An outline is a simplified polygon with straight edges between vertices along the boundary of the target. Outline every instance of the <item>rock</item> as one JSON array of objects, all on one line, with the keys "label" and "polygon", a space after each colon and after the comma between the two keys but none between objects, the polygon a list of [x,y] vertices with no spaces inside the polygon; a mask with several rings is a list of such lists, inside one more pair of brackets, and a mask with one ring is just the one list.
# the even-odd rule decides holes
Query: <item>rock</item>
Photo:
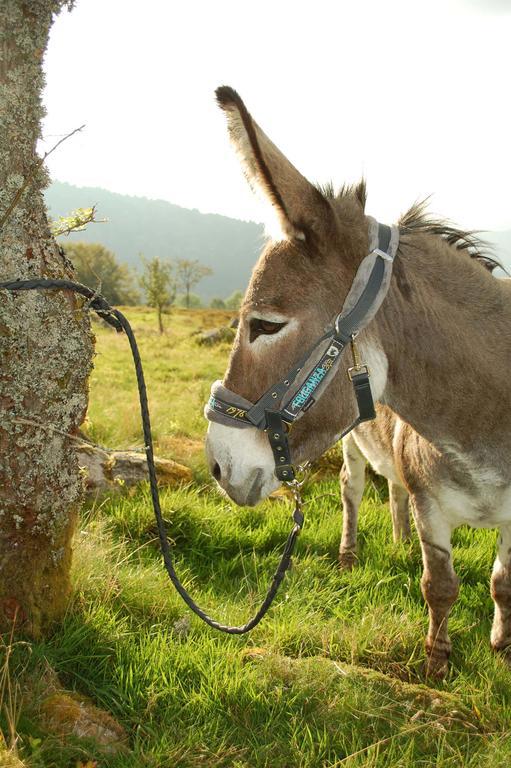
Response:
[{"label": "rock", "polygon": [[188,613],[179,619],[174,622],[173,627],[173,631],[177,637],[182,639],[186,639],[190,631],[191,627],[191,622]]},{"label": "rock", "polygon": [[73,735],[79,738],[93,739],[105,752],[111,753],[126,752],[128,739],[125,731],[121,725],[107,712],[98,708],[85,698],[75,694],[58,692],[50,696],[43,701],[40,709],[42,722],[49,732],[59,736]]},{"label": "rock", "polygon": [[[63,689],[55,670],[43,659],[36,667],[23,677],[20,684],[23,703],[23,713],[36,723],[40,735],[35,741],[29,736],[29,743],[45,741],[49,734],[51,738],[58,736],[65,744],[65,737],[72,736],[76,738],[92,740],[97,747],[98,752],[114,754],[120,753],[125,754],[129,752],[128,736],[125,730],[110,713],[99,708],[86,696]],[[23,762],[2,762],[3,754],[0,747],[0,768],[26,768]],[[78,762],[77,765],[86,768],[100,764],[85,758],[85,762]]]},{"label": "rock", "polygon": [[236,329],[238,328],[239,324],[239,318],[240,317],[236,316],[234,317],[233,317],[229,324],[229,328]]},{"label": "rock", "polygon": [[[131,486],[148,479],[147,468],[147,460],[144,453],[133,451],[108,451],[92,444],[84,443],[77,448],[79,463],[84,471],[85,486],[87,494],[93,494],[105,491],[118,490],[122,487]],[[161,485],[174,485],[192,480],[192,473],[189,468],[172,460],[155,458],[155,463],[158,480]]]},{"label": "rock", "polygon": [[261,647],[249,647],[241,650],[241,658],[243,663],[254,661],[261,661],[268,656],[269,652],[267,648]]},{"label": "rock", "polygon": [[294,497],[292,490],[288,486],[282,485],[271,493],[269,497],[268,497],[270,501],[282,501],[289,500],[293,501]]},{"label": "rock", "polygon": [[226,327],[223,327],[202,332],[196,338],[196,343],[205,346],[212,346],[223,342],[230,343],[234,340],[235,332],[232,328]]}]

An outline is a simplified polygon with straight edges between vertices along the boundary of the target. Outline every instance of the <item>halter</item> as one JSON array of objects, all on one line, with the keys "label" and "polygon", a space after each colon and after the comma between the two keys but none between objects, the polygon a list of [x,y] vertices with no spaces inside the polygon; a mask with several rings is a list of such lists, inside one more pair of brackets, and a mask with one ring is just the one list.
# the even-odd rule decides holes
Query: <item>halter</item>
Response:
[{"label": "halter", "polygon": [[358,417],[338,437],[343,437],[361,423],[376,418],[371,390],[369,368],[359,362],[354,339],[376,314],[389,288],[392,266],[399,242],[398,227],[383,225],[368,216],[370,251],[360,264],[343,307],[330,327],[283,378],[266,391],[255,404],[226,388],[219,380],[213,383],[209,401],[204,409],[207,420],[239,428],[254,427],[267,433],[275,463],[275,473],[278,479],[285,482],[292,482],[297,474],[292,464],[288,436],[289,428],[317,402],[336,373],[343,353],[348,346],[352,347],[354,365],[348,369],[358,408]]}]

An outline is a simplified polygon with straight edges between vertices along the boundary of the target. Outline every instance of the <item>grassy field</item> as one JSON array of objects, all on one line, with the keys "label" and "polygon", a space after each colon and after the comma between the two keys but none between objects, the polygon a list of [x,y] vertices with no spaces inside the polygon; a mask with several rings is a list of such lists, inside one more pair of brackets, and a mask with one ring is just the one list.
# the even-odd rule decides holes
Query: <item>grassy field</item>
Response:
[{"label": "grassy field", "polygon": [[[181,768],[301,768],[446,766],[508,768],[511,763],[511,669],[489,649],[492,606],[488,585],[495,544],[495,532],[460,529],[455,536],[455,566],[462,584],[450,625],[454,649],[450,675],[444,683],[432,683],[423,676],[423,639],[428,619],[420,592],[421,561],[418,544],[393,545],[384,485],[368,482],[360,517],[360,565],[351,573],[340,573],[336,564],[341,522],[337,477],[324,474],[307,488],[306,522],[292,570],[272,611],[249,636],[233,638],[216,633],[190,614],[167,580],[161,562],[147,486],[94,503],[84,510],[75,548],[73,597],[65,621],[48,641],[30,644],[5,640],[3,669],[0,673],[1,723],[7,747],[16,739],[18,756],[31,768],[119,767]],[[198,601],[216,617],[234,624],[245,620],[262,599],[290,525],[290,503],[274,499],[255,509],[236,508],[217,494],[206,473],[201,447],[205,426],[201,410],[212,380],[222,375],[229,347],[198,348],[191,333],[223,323],[229,313],[177,311],[167,318],[168,330],[162,339],[156,332],[155,320],[145,309],[128,310],[140,341],[148,381],[158,454],[190,464],[195,478],[193,485],[163,492],[162,500],[180,574]],[[96,365],[92,381],[88,434],[110,448],[142,445],[136,392],[126,339],[98,325]],[[115,717],[129,734],[129,751],[118,756],[100,754],[92,743],[52,736],[41,726],[38,691],[55,671],[66,688],[85,694]],[[0,752],[0,765],[15,765],[13,750]]]}]

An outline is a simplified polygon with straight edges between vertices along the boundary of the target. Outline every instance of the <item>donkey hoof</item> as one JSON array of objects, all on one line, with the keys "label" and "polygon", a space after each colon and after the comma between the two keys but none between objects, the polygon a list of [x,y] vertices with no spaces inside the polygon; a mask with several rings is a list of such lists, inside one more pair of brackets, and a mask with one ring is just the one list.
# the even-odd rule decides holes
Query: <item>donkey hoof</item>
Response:
[{"label": "donkey hoof", "polygon": [[450,647],[439,648],[437,644],[431,645],[426,642],[426,649],[427,657],[425,665],[425,676],[439,680],[445,679],[449,669],[449,663]]},{"label": "donkey hoof", "polygon": [[500,641],[495,641],[492,637],[491,644],[492,650],[496,653],[506,662],[508,666],[511,666],[511,637]]},{"label": "donkey hoof", "polygon": [[340,570],[352,570],[355,565],[357,564],[358,560],[355,550],[340,550],[338,560]]},{"label": "donkey hoof", "polygon": [[426,678],[437,680],[444,680],[449,670],[449,664],[447,658],[428,657],[424,666],[424,674]]}]

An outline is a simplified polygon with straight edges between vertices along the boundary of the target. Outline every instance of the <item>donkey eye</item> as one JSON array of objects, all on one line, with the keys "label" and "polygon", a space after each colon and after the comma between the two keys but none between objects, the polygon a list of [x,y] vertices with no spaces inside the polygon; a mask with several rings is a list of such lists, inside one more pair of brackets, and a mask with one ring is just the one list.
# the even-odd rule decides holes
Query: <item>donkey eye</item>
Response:
[{"label": "donkey eye", "polygon": [[273,334],[277,332],[282,328],[285,323],[277,323],[260,319],[255,322],[257,323],[256,327],[259,332],[266,334]]},{"label": "donkey eye", "polygon": [[250,322],[250,342],[253,342],[259,335],[272,335],[278,333],[286,323],[273,322],[259,318],[253,318]]}]

